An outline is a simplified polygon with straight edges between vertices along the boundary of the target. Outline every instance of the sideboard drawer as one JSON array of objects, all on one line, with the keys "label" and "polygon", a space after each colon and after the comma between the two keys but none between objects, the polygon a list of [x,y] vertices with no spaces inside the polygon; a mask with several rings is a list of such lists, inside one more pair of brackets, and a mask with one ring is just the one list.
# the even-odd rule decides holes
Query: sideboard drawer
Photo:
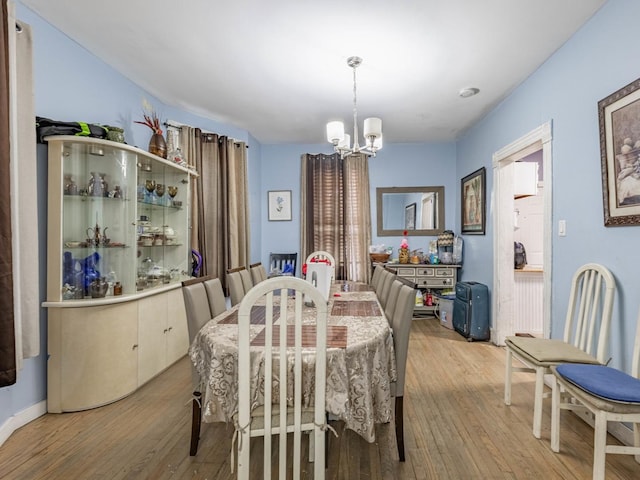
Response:
[{"label": "sideboard drawer", "polygon": [[441,277],[454,277],[456,271],[452,268],[440,268],[436,270],[436,276]]},{"label": "sideboard drawer", "polygon": [[434,277],[436,274],[436,269],[432,267],[420,267],[416,268],[416,275],[420,277]]},{"label": "sideboard drawer", "polygon": [[414,267],[399,267],[396,269],[397,275],[407,278],[408,277],[414,277],[416,274],[416,268]]},{"label": "sideboard drawer", "polygon": [[450,287],[454,286],[455,282],[455,278],[445,277],[440,277],[436,278],[432,277],[416,277],[415,283],[419,287],[442,288]]}]

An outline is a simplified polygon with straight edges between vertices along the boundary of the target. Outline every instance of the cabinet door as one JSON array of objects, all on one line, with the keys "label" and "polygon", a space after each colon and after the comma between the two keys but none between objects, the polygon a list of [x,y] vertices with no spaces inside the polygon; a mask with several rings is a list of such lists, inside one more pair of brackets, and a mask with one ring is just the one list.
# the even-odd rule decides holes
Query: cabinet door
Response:
[{"label": "cabinet door", "polygon": [[135,195],[128,184],[135,173],[137,155],[108,145],[96,145],[69,142],[63,145],[62,184],[57,187],[62,190],[61,221],[62,253],[61,284],[64,289],[62,297],[65,301],[91,296],[90,286],[92,281],[104,277],[110,282],[121,281],[124,287],[124,294],[135,292],[132,280],[135,266],[131,260],[135,239],[133,223],[135,216],[135,203],[131,201],[130,195]]},{"label": "cabinet door", "polygon": [[168,303],[167,334],[167,366],[173,363],[186,354],[189,346],[187,322],[183,296],[181,289],[177,289],[167,292]]},{"label": "cabinet door", "polygon": [[160,294],[143,298],[138,301],[138,314],[137,316],[139,324],[138,337],[139,348],[138,355],[138,384],[141,385],[145,383],[164,369],[166,365],[167,307],[167,299],[166,294]]},{"label": "cabinet door", "polygon": [[50,412],[77,411],[100,406],[122,398],[136,389],[137,357],[137,336],[136,307],[133,302],[106,306],[82,308],[62,308],[49,310],[49,384],[48,407]]}]

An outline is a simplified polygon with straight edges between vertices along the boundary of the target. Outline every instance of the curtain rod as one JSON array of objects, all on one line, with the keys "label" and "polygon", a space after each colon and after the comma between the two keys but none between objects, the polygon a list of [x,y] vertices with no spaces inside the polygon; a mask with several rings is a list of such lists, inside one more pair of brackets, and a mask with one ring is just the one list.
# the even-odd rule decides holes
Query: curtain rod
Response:
[{"label": "curtain rod", "polygon": [[[191,127],[188,125],[179,123],[174,121],[169,120],[164,122],[164,126],[166,127],[170,127],[180,129],[183,127]],[[243,143],[248,150],[249,146],[243,141],[236,139],[232,137],[227,137],[229,138],[235,143]],[[214,133],[216,132],[211,132],[203,130],[201,130],[203,134],[208,135],[221,135]]]}]

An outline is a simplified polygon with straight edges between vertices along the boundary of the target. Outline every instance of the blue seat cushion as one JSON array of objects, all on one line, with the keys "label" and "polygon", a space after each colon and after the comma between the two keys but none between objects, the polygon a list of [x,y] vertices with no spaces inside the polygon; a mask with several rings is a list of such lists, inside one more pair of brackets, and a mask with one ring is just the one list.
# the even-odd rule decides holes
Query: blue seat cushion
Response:
[{"label": "blue seat cushion", "polygon": [[557,366],[556,370],[562,377],[583,390],[589,393],[605,399],[628,403],[640,403],[640,379],[634,377],[626,373],[616,369],[602,365],[582,364],[562,364]]}]

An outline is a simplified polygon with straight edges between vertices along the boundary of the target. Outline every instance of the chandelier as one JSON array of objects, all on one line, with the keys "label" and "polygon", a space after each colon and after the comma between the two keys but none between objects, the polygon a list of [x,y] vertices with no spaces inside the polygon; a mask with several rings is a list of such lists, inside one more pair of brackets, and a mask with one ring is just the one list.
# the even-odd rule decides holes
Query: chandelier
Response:
[{"label": "chandelier", "polygon": [[347,58],[347,65],[353,69],[353,145],[351,145],[351,136],[345,133],[343,121],[332,121],[327,124],[326,129],[328,141],[333,144],[334,150],[340,154],[342,158],[349,155],[361,153],[375,157],[376,152],[382,148],[382,122],[380,118],[374,117],[365,119],[364,124],[364,135],[365,145],[361,147],[359,141],[357,111],[356,78],[356,68],[362,64],[362,58],[355,56]]}]

